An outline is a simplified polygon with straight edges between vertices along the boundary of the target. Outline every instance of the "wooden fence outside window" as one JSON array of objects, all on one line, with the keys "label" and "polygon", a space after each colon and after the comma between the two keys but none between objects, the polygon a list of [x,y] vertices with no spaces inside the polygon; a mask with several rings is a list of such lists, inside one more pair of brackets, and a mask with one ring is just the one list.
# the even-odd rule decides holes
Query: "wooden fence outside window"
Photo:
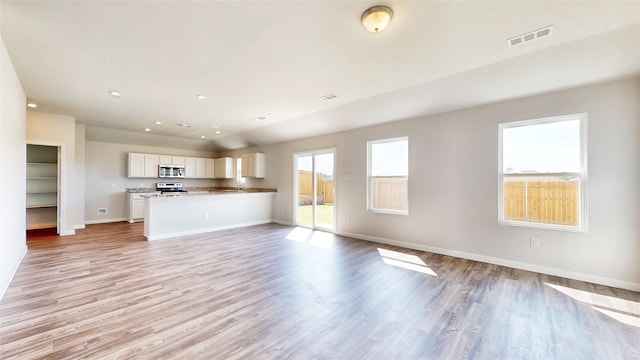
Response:
[{"label": "wooden fence outside window", "polygon": [[537,223],[579,226],[579,192],[580,184],[578,180],[566,181],[513,181],[505,179],[503,183],[503,212],[505,220],[524,221]]}]

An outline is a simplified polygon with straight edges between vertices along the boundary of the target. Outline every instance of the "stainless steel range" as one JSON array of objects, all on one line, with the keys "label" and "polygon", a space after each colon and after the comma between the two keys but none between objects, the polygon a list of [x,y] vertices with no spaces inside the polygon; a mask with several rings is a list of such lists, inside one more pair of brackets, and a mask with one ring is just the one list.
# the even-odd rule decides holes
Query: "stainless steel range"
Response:
[{"label": "stainless steel range", "polygon": [[186,194],[187,190],[183,188],[183,183],[179,182],[157,182],[156,185],[156,190],[161,192],[162,195],[171,196],[180,196]]}]

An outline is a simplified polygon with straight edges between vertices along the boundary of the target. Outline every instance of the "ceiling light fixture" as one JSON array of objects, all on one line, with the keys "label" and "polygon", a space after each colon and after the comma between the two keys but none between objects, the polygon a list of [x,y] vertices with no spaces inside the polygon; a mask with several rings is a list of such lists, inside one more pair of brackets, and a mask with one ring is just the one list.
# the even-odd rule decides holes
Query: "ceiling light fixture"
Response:
[{"label": "ceiling light fixture", "polygon": [[152,130],[150,128],[146,128],[144,129],[146,132],[150,132]]},{"label": "ceiling light fixture", "polygon": [[206,99],[206,96],[204,95],[199,94],[195,96],[197,97],[196,98],[200,100],[202,100]]},{"label": "ceiling light fixture", "polygon": [[191,125],[180,123],[178,123],[177,126],[184,127],[191,127]]},{"label": "ceiling light fixture", "polygon": [[201,139],[205,139],[207,137],[203,135],[200,136]]},{"label": "ceiling light fixture", "polygon": [[366,10],[365,10],[361,17],[361,21],[364,26],[368,31],[377,33],[383,30],[387,27],[391,20],[393,15],[393,11],[389,7],[383,6],[374,6]]},{"label": "ceiling light fixture", "polygon": [[155,124],[158,125],[162,125],[162,122],[160,121],[156,121]]},{"label": "ceiling light fixture", "polygon": [[37,108],[38,106],[37,104],[31,101],[28,101],[26,105],[27,107],[32,108]]},{"label": "ceiling light fixture", "polygon": [[217,134],[220,134],[222,132],[218,130],[219,131],[214,132]]},{"label": "ceiling light fixture", "polygon": [[117,91],[112,91],[114,90],[110,91],[109,90],[109,94],[115,97],[120,97],[121,95],[121,93]]}]

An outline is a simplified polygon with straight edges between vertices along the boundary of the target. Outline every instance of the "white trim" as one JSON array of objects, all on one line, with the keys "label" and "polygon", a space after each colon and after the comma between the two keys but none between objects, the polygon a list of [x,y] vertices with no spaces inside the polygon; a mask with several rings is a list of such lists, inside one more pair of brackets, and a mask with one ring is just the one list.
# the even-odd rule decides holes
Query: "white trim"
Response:
[{"label": "white trim", "polygon": [[338,235],[350,237],[362,240],[385,244],[434,253],[476,261],[508,267],[544,274],[598,284],[607,286],[635,291],[640,291],[640,283],[632,282],[589,274],[533,264],[465,252],[424,245],[401,241],[359,234],[354,233],[340,232]]},{"label": "white trim", "polygon": [[28,249],[26,245],[27,244],[24,244],[23,249],[18,261],[16,262],[9,275],[6,279],[6,281],[3,281],[0,285],[0,300],[2,299],[20,265],[27,253]]},{"label": "white trim", "polygon": [[76,230],[81,229],[85,229],[85,225],[83,224],[79,224],[81,225],[75,225],[74,228]]},{"label": "white trim", "polygon": [[[588,113],[573,114],[534,119],[507,122],[498,124],[498,214],[498,224],[508,226],[513,226],[575,232],[588,233],[588,204],[587,200],[588,196],[587,186],[588,180],[588,154],[587,133]],[[538,223],[534,222],[506,220],[504,218],[504,199],[503,201],[504,180],[505,176],[520,176],[525,174],[504,174],[503,165],[503,133],[505,129],[562,122],[573,120],[579,120],[580,126],[580,164],[581,168],[579,173],[566,173],[579,176],[579,217],[577,226]],[[526,174],[528,176],[542,176],[555,175],[558,173],[539,173],[535,174]]]},{"label": "white trim", "polygon": [[145,235],[148,241],[152,241],[165,239],[197,234],[229,229],[251,226],[258,225],[267,224],[273,222],[270,220],[261,220],[259,221],[242,223],[229,225],[217,226],[192,230],[169,233],[158,235],[153,236],[149,236]]},{"label": "white trim", "polygon": [[124,218],[117,218],[105,219],[89,220],[85,220],[85,223],[86,225],[95,224],[107,223],[118,222],[126,221],[126,218],[122,217]]},{"label": "white trim", "polygon": [[[408,216],[409,214],[409,169],[410,165],[409,160],[409,136],[402,136],[398,137],[373,140],[369,140],[366,142],[367,150],[366,167],[367,165],[366,182],[366,208],[368,212],[380,214],[395,215],[403,215]],[[396,142],[400,142],[401,141],[407,141],[407,172],[406,176],[371,176],[372,158],[372,145]],[[407,209],[405,210],[381,209],[373,208],[371,199],[372,195],[371,193],[372,181],[373,178],[393,178],[391,177],[403,178],[407,178]]]},{"label": "white trim", "polygon": [[274,223],[286,226],[295,226],[295,224],[293,222],[280,220],[278,219],[271,219],[271,222]]}]

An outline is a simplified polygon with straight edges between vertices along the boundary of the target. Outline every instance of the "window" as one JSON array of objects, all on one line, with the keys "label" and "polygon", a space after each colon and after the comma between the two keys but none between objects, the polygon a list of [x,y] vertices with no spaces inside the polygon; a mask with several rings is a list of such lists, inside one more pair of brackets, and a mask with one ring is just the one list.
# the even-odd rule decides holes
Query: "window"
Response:
[{"label": "window", "polygon": [[368,152],[368,182],[367,187],[368,197],[368,210],[377,213],[404,215],[408,215],[408,137],[388,139],[367,142]]},{"label": "window", "polygon": [[237,184],[241,184],[246,182],[246,178],[242,177],[242,157],[241,159],[240,157],[236,159],[236,178],[235,176],[236,182]]},{"label": "window", "polygon": [[499,222],[505,224],[568,230],[587,231],[586,185],[587,175],[586,114],[572,115],[499,124]]}]

